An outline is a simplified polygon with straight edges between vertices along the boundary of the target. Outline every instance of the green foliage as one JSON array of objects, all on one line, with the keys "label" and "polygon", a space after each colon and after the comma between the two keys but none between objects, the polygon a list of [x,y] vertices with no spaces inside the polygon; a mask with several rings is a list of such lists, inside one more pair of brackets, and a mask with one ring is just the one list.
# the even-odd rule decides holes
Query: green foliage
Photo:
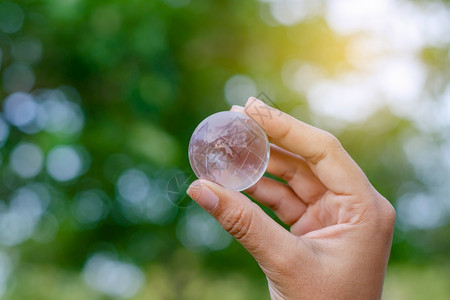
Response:
[{"label": "green foliage", "polygon": [[[257,264],[236,241],[223,249],[201,248],[188,251],[180,238],[181,222],[197,214],[197,207],[179,208],[167,199],[167,181],[180,172],[190,175],[187,150],[190,135],[201,120],[212,113],[229,108],[224,95],[224,84],[234,74],[246,74],[254,80],[259,92],[265,92],[283,110],[302,120],[321,126],[337,135],[377,189],[394,204],[404,194],[433,190],[433,185],[421,178],[405,154],[405,141],[421,132],[420,126],[383,108],[363,122],[333,126],[310,111],[306,95],[295,92],[284,83],[282,74],[287,60],[316,64],[330,79],[352,69],[346,53],[352,39],[335,33],[321,15],[291,26],[267,25],[260,16],[268,6],[255,1],[140,1],[91,1],[83,0],[57,1],[16,0],[25,14],[22,29],[12,33],[0,33],[0,73],[18,60],[12,49],[21,40],[33,39],[43,48],[41,57],[26,64],[34,71],[35,84],[31,92],[38,97],[41,89],[55,89],[80,108],[84,128],[71,134],[47,129],[29,133],[19,126],[10,125],[10,134],[1,149],[0,213],[21,187],[39,183],[48,200],[41,218],[27,239],[0,248],[9,258],[11,270],[4,299],[106,299],[104,295],[88,287],[82,276],[89,258],[96,253],[109,253],[118,260],[138,266],[145,276],[145,285],[132,299],[261,299],[268,296],[265,279]],[[390,299],[410,299],[409,287],[421,282],[422,268],[409,265],[426,265],[426,282],[419,286],[427,290],[434,287],[430,282],[440,281],[439,288],[431,298],[444,299],[449,290],[432,272],[448,277],[449,273],[434,264],[449,265],[449,223],[445,220],[438,228],[412,229],[401,225],[396,229],[391,261],[396,265],[387,278]],[[449,54],[447,46],[423,48],[420,56],[432,75],[427,87],[435,95],[441,95],[449,76]],[[11,169],[11,152],[23,141],[37,145],[47,159],[47,166],[34,176],[22,178]],[[49,173],[49,153],[59,145],[73,146],[81,162],[80,173],[69,180],[59,180]],[[129,169],[136,171],[131,179],[149,181],[151,204],[121,200],[130,190],[121,191],[120,180]],[[435,150],[448,139],[448,133],[425,133],[430,139],[430,147]],[[81,202],[83,192],[94,193],[95,201]],[[6,99],[13,91],[0,88],[0,99]],[[448,175],[436,184],[449,184]],[[169,3],[190,3],[174,8]],[[6,77],[3,72],[2,83],[5,87]]]}]

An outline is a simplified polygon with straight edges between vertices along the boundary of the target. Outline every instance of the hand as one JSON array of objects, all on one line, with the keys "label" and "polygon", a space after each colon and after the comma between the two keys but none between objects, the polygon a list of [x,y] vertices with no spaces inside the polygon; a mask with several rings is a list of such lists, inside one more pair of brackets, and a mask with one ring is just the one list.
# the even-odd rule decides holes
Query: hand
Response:
[{"label": "hand", "polygon": [[290,233],[264,213],[262,209],[241,193],[229,190],[206,180],[195,181],[188,190],[189,195],[212,216],[253,255],[267,277],[271,299],[380,299],[386,267],[389,256],[395,219],[395,211],[389,202],[374,189],[362,171],[347,153],[336,138],[330,134],[300,121],[268,106],[255,98],[250,98],[245,107],[235,107],[231,110],[244,112],[262,126],[272,143],[268,172],[285,180],[287,184],[264,177],[247,191],[255,200],[272,209],[281,220],[290,226]]}]

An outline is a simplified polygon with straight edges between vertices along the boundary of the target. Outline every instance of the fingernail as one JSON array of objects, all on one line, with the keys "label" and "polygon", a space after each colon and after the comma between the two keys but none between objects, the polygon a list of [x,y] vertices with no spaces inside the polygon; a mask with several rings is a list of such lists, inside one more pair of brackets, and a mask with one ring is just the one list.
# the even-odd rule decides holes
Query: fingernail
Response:
[{"label": "fingernail", "polygon": [[187,191],[187,194],[203,208],[209,212],[212,212],[217,207],[219,200],[218,196],[207,187],[203,185],[197,180],[191,184]]},{"label": "fingernail", "polygon": [[256,103],[266,105],[264,102],[254,97],[250,97],[247,101],[245,105],[245,107],[249,106],[254,103]]},{"label": "fingernail", "polygon": [[230,110],[231,111],[236,112],[245,113],[245,108],[241,106],[237,105],[233,105]]}]

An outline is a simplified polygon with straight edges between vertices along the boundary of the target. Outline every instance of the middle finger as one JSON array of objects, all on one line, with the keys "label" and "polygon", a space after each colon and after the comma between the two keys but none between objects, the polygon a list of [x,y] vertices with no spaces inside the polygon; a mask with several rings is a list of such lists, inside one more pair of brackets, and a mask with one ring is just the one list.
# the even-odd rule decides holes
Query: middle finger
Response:
[{"label": "middle finger", "polygon": [[270,158],[267,170],[270,173],[285,180],[297,195],[306,203],[313,203],[327,191],[326,187],[321,182],[314,174],[303,158],[279,147],[272,144],[270,146]]}]

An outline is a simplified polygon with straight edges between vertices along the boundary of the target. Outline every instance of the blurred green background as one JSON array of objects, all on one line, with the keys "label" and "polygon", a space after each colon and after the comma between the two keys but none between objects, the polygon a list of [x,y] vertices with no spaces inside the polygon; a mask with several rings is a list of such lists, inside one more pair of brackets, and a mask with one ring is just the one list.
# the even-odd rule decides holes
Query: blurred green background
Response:
[{"label": "blurred green background", "polygon": [[202,119],[233,104],[243,104],[248,96],[262,95],[263,99],[296,117],[335,134],[382,194],[397,208],[397,221],[391,256],[385,284],[384,299],[450,299],[450,4],[445,1],[371,0],[269,0],[255,1],[219,0],[90,1],[86,0],[45,1],[0,1],[0,98],[2,102],[0,118],[0,294],[2,299],[268,299],[265,277],[249,254],[186,196],[184,181],[193,181],[187,157],[187,147],[191,133]]}]

